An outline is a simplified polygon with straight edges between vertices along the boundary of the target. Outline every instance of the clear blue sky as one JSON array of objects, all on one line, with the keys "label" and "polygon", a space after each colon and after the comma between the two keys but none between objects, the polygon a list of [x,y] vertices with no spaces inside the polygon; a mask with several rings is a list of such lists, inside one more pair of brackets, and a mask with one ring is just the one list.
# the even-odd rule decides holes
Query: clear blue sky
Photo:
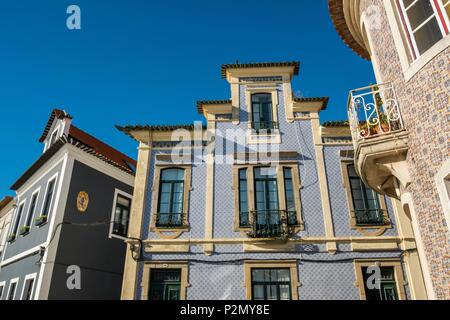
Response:
[{"label": "clear blue sky", "polygon": [[[11,193],[8,188],[40,155],[43,147],[37,142],[52,108],[63,108],[73,116],[76,125],[131,156],[136,156],[136,143],[115,129],[114,124],[166,124],[189,123],[202,118],[196,113],[195,102],[200,99],[221,99],[230,97],[229,85],[219,76],[221,63],[275,61],[299,60],[301,64],[300,74],[293,82],[293,89],[307,96],[330,96],[331,100],[327,111],[322,114],[322,121],[346,118],[345,107],[348,90],[374,83],[371,64],[360,58],[345,46],[334,29],[329,17],[326,0],[186,0],[182,1],[116,0],[15,0],[2,2],[0,12],[0,97],[2,144],[0,184],[0,197]],[[71,4],[79,5],[82,12],[82,31],[69,31],[66,27],[66,8]]]}]

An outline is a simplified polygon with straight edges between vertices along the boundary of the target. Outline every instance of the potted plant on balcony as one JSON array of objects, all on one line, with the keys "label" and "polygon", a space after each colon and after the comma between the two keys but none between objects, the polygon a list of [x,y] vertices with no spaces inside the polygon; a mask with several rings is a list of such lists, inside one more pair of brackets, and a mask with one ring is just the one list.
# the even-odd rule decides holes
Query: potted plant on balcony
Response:
[{"label": "potted plant on balcony", "polygon": [[389,121],[387,115],[384,115],[386,114],[380,112],[379,115],[379,125],[374,128],[376,128],[376,132],[377,134],[381,134],[390,132]]},{"label": "potted plant on balcony", "polygon": [[40,215],[39,217],[35,219],[35,224],[36,226],[40,226],[47,222],[47,216],[45,215]]},{"label": "potted plant on balcony", "polygon": [[8,241],[9,243],[14,241],[16,239],[16,235],[17,234],[13,233],[9,235],[7,239],[7,243]]},{"label": "potted plant on balcony", "polygon": [[366,121],[361,121],[359,126],[360,134],[362,138],[368,138],[377,134],[377,131],[375,126],[373,126],[369,125]]},{"label": "potted plant on balcony", "polygon": [[20,228],[19,233],[21,235],[25,235],[29,233],[30,229],[30,227],[28,226],[24,226]]}]

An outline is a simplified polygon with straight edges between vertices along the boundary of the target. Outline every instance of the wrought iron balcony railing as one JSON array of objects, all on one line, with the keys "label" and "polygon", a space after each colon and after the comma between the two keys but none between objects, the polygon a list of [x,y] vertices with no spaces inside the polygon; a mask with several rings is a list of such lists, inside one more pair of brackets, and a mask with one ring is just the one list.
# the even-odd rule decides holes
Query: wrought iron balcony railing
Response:
[{"label": "wrought iron balcony railing", "polygon": [[274,130],[278,129],[278,122],[268,121],[259,122],[253,121],[251,124],[251,128],[257,132],[264,131],[270,132]]},{"label": "wrought iron balcony railing", "polygon": [[297,226],[298,222],[297,219],[297,215],[295,211],[278,210],[260,210],[258,211],[253,211],[250,213],[252,218],[252,223],[248,225],[253,229],[247,234],[253,238],[262,238],[287,239],[291,235],[293,227]]},{"label": "wrought iron balcony railing", "polygon": [[401,114],[396,93],[392,84],[381,84],[353,90],[350,92],[348,104],[348,116],[352,133],[355,149],[360,141],[404,130],[404,125]]},{"label": "wrought iron balcony railing", "polygon": [[156,223],[156,227],[159,228],[168,228],[166,229],[175,228],[179,228],[184,226],[184,218],[185,214],[183,213],[159,213],[157,214]]},{"label": "wrought iron balcony railing", "polygon": [[357,227],[358,226],[380,226],[387,225],[389,224],[389,220],[385,211],[380,209],[367,209],[365,210],[355,210],[354,213],[355,218]]}]

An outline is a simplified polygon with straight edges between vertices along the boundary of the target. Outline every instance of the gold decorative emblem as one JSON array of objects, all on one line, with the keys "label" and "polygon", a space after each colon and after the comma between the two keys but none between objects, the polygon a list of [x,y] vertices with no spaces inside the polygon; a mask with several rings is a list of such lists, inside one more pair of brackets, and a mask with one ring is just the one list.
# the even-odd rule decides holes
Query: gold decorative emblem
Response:
[{"label": "gold decorative emblem", "polygon": [[89,204],[89,196],[86,192],[82,191],[80,192],[79,193],[77,199],[77,207],[78,211],[82,213],[86,212]]}]

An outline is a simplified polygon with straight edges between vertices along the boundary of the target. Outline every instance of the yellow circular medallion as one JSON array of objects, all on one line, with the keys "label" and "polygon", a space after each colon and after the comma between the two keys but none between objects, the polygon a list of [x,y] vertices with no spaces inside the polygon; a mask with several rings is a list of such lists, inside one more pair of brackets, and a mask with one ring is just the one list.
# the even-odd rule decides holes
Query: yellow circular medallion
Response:
[{"label": "yellow circular medallion", "polygon": [[82,191],[80,192],[79,193],[77,199],[77,207],[78,211],[82,213],[86,212],[89,204],[89,196],[86,192]]}]

